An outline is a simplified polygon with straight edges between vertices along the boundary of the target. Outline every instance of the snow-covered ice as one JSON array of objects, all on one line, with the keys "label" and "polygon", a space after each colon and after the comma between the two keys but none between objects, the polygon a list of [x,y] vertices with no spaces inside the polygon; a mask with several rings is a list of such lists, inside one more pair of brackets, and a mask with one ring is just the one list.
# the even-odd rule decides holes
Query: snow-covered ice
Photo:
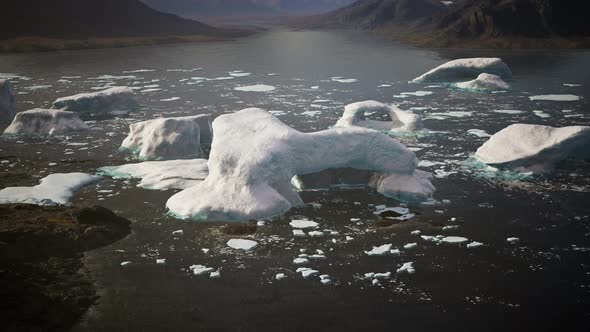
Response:
[{"label": "snow-covered ice", "polygon": [[557,162],[571,156],[586,158],[590,152],[587,147],[590,142],[590,126],[574,126],[558,128],[540,125],[522,124],[513,124],[495,134],[476,151],[475,157],[484,163],[498,167],[507,168],[522,172],[528,172],[541,173],[550,169]]},{"label": "snow-covered ice", "polygon": [[98,112],[121,111],[129,111],[137,109],[138,105],[133,92],[134,91],[127,87],[113,87],[105,90],[91,93],[82,93],[75,95],[57,99],[53,104],[53,108],[76,112]]},{"label": "snow-covered ice", "polygon": [[257,246],[259,244],[255,241],[246,239],[232,239],[227,242],[228,246],[235,249],[247,251],[251,250]]},{"label": "snow-covered ice", "polygon": [[193,272],[193,275],[198,276],[215,271],[215,269],[211,267],[207,267],[203,265],[193,265],[188,268]]},{"label": "snow-covered ice", "polygon": [[403,265],[395,272],[399,273],[408,272],[406,273],[411,274],[415,273],[414,263],[412,262],[405,262],[407,263],[403,263]]},{"label": "snow-covered ice", "polygon": [[0,123],[2,122],[6,123],[12,121],[16,113],[16,103],[14,91],[12,85],[8,79],[0,79]]},{"label": "snow-covered ice", "polygon": [[194,116],[166,118],[161,118],[134,123],[129,126],[130,130],[129,134],[122,143],[121,148],[127,150],[137,153],[138,157],[142,159],[170,159],[175,158],[198,157],[202,154],[201,147],[201,143],[207,143],[211,141],[212,137],[212,132],[209,115],[198,115]]},{"label": "snow-covered ice", "polygon": [[439,82],[451,82],[467,78],[476,78],[480,73],[485,73],[497,75],[503,78],[512,78],[512,73],[508,66],[499,58],[465,58],[450,61],[433,69],[411,81],[412,83]]},{"label": "snow-covered ice", "polygon": [[417,159],[414,153],[391,137],[376,131],[364,128],[335,128],[313,133],[302,133],[287,126],[269,113],[260,109],[252,108],[220,116],[213,122],[214,136],[209,159],[209,175],[204,181],[171,197],[166,204],[171,213],[180,218],[231,220],[263,219],[282,214],[294,206],[302,206],[303,202],[290,183],[295,175],[315,173],[332,168],[352,168],[374,172],[370,184],[379,192],[390,197],[413,200],[425,200],[434,192],[430,174],[416,170]]},{"label": "snow-covered ice", "polygon": [[257,85],[243,86],[236,87],[233,89],[237,91],[250,92],[269,92],[274,90],[277,88],[274,86],[262,84],[255,84]]},{"label": "snow-covered ice", "polygon": [[455,244],[459,244],[464,243],[469,241],[468,239],[464,237],[454,236],[448,236],[441,239],[441,242],[446,243]]},{"label": "snow-covered ice", "polygon": [[99,173],[117,178],[137,178],[141,180],[138,186],[147,189],[157,190],[180,189],[187,189],[197,184],[205,179],[208,174],[207,159],[183,159],[181,160],[155,161],[150,161],[132,164],[127,164],[119,166],[110,166],[101,168]]},{"label": "snow-covered ice", "polygon": [[488,91],[505,90],[510,89],[510,85],[503,80],[500,76],[486,73],[481,73],[476,79],[469,81],[456,83],[455,86],[461,89],[476,91]]},{"label": "snow-covered ice", "polygon": [[9,127],[4,132],[4,134],[31,134],[42,135],[63,134],[75,131],[80,131],[89,130],[89,126],[79,118],[76,113],[61,110],[39,109],[34,109],[17,113]]},{"label": "snow-covered ice", "polygon": [[301,219],[297,220],[292,220],[290,223],[290,225],[294,228],[303,229],[312,228],[316,228],[318,225],[318,223],[310,220],[304,219]]},{"label": "snow-covered ice", "polygon": [[475,241],[473,241],[469,243],[465,246],[468,248],[474,248],[478,247],[483,246],[483,243]]},{"label": "snow-covered ice", "polygon": [[354,83],[358,82],[358,79],[350,78],[336,77],[332,77],[331,80],[335,82],[342,83]]},{"label": "snow-covered ice", "polygon": [[19,203],[39,205],[58,205],[56,204],[66,205],[75,192],[87,185],[100,180],[102,177],[81,173],[54,173],[40,180],[40,184],[32,187],[10,187],[0,190],[0,204],[6,204]]},{"label": "snow-covered ice", "polygon": [[515,243],[519,241],[520,241],[520,239],[516,237],[510,237],[505,240],[510,243]]},{"label": "snow-covered ice", "polygon": [[392,247],[392,244],[385,244],[380,246],[374,247],[369,251],[365,251],[365,253],[369,256],[381,256],[389,254]]},{"label": "snow-covered ice", "polygon": [[539,95],[531,96],[528,98],[532,101],[568,101],[566,102],[573,101],[577,101],[581,99],[579,96],[570,94],[551,94],[547,95]]},{"label": "snow-covered ice", "polygon": [[[399,131],[412,131],[419,130],[423,128],[422,120],[419,115],[409,112],[403,111],[394,106],[370,100],[369,101],[357,102],[352,104],[346,105],[342,116],[335,125],[337,127],[351,127],[355,126],[384,131],[388,131],[392,130]],[[389,117],[389,121],[382,121],[367,119],[365,116],[366,112],[384,114]]]}]

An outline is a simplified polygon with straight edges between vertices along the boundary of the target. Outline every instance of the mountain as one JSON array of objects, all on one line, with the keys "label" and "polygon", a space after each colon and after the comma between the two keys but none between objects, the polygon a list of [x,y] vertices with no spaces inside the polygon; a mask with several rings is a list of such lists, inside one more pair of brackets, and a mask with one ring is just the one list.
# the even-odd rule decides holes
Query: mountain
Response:
[{"label": "mountain", "polygon": [[175,15],[159,12],[149,7],[138,0],[13,0],[3,3],[0,18],[4,28],[0,30],[0,39],[27,36],[80,38],[97,37],[193,35],[222,36],[225,31],[194,21],[181,18]]},{"label": "mountain", "polygon": [[355,0],[141,0],[146,4],[158,10],[192,18],[215,17],[243,17],[266,16],[293,15],[315,14],[330,11],[348,4]]}]

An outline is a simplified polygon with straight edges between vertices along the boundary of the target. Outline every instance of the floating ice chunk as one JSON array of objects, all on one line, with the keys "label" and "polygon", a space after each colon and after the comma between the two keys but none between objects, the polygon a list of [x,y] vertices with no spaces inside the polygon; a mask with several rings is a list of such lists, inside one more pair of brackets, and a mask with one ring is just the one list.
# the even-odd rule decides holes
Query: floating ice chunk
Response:
[{"label": "floating ice chunk", "polygon": [[532,112],[534,113],[534,114],[539,117],[544,118],[549,118],[552,116],[544,112],[539,110],[536,110]]},{"label": "floating ice chunk", "polygon": [[193,272],[193,275],[198,276],[215,271],[215,269],[211,267],[207,267],[203,265],[193,265],[188,268]]},{"label": "floating ice chunk", "polygon": [[176,101],[182,99],[179,97],[169,97],[171,98],[161,99],[160,100],[160,101],[165,102]]},{"label": "floating ice chunk", "polygon": [[[403,111],[397,107],[370,100],[346,105],[342,116],[335,125],[337,127],[351,127],[356,126],[385,131],[395,130],[400,131],[413,131],[423,129],[422,119],[414,113]],[[381,121],[366,119],[365,115],[367,112],[374,113],[380,113],[389,116],[390,121]]]},{"label": "floating ice chunk", "polygon": [[414,96],[421,97],[431,95],[434,93],[431,91],[416,91],[414,92],[402,92],[401,95],[404,96]]},{"label": "floating ice chunk", "polygon": [[405,245],[404,244],[404,249],[412,249],[417,247],[419,245],[416,243],[409,243]]},{"label": "floating ice chunk", "polygon": [[302,220],[292,220],[290,223],[290,224],[293,228],[304,229],[310,228],[314,228],[318,227],[319,224],[316,222],[310,220],[304,219],[300,219]]},{"label": "floating ice chunk", "polygon": [[184,235],[184,231],[182,230],[175,230],[177,231],[173,231],[172,234],[173,235],[177,236],[182,235]]},{"label": "floating ice chunk", "polygon": [[256,241],[244,239],[232,239],[227,242],[228,246],[235,249],[247,251],[251,250],[257,246],[258,244]]},{"label": "floating ice chunk", "polygon": [[312,231],[308,232],[308,234],[310,237],[320,237],[324,236],[324,233],[320,231]]},{"label": "floating ice chunk", "polygon": [[187,160],[149,161],[140,163],[115,166],[104,167],[100,169],[100,174],[108,175],[117,178],[138,178],[142,181],[137,185],[142,188],[155,190],[186,189],[192,187],[205,179],[208,174],[207,159],[190,159]]},{"label": "floating ice chunk", "polygon": [[309,263],[309,260],[306,258],[298,257],[300,258],[295,258],[293,261],[294,264],[300,265]]},{"label": "floating ice chunk", "polygon": [[303,230],[297,229],[296,229],[292,231],[294,236],[297,237],[305,237],[306,235],[306,234]]},{"label": "floating ice chunk", "polygon": [[138,107],[133,91],[127,87],[113,87],[105,90],[91,93],[83,93],[71,96],[59,98],[53,104],[53,108],[76,112],[98,112],[121,111],[128,111],[137,109]]},{"label": "floating ice chunk", "polygon": [[40,135],[63,134],[75,131],[80,131],[89,130],[88,125],[81,120],[75,113],[61,110],[35,109],[17,113],[9,127],[4,132],[4,134],[33,134]]},{"label": "floating ice chunk", "polygon": [[448,236],[441,239],[441,242],[453,244],[459,244],[464,243],[469,241],[468,239],[464,237],[454,236]]},{"label": "floating ice chunk", "polygon": [[296,271],[301,273],[303,278],[307,278],[311,276],[319,274],[319,271],[311,269],[312,268],[301,268]]},{"label": "floating ice chunk", "polygon": [[365,251],[365,253],[369,256],[382,256],[387,254],[391,252],[390,251],[392,246],[392,244],[385,244],[377,247],[373,247],[373,249],[369,251]]},{"label": "floating ice chunk", "polygon": [[301,206],[303,202],[290,183],[294,176],[320,172],[325,169],[350,168],[375,172],[369,185],[386,196],[403,199],[424,200],[431,196],[434,190],[429,174],[415,170],[418,162],[414,153],[392,138],[379,132],[363,128],[335,128],[313,133],[301,133],[287,126],[269,113],[259,109],[246,109],[239,112],[218,117],[213,124],[215,135],[212,145],[209,162],[209,176],[202,182],[171,197],[166,204],[172,213],[181,218],[228,220],[239,220],[262,219],[282,214],[294,206]]},{"label": "floating ice chunk", "polygon": [[372,277],[372,278],[377,279],[389,279],[391,277],[392,273],[390,272],[386,272],[384,273],[374,273]]},{"label": "floating ice chunk", "polygon": [[388,84],[382,84],[376,87],[381,88],[385,88],[392,87],[392,85]]},{"label": "floating ice chunk", "polygon": [[483,246],[483,243],[475,241],[473,241],[469,243],[465,246],[468,248],[474,248],[478,247]]},{"label": "floating ice chunk", "polygon": [[496,113],[507,114],[512,114],[512,115],[516,114],[520,114],[524,113],[524,111],[518,110],[511,110],[505,109],[507,110],[494,110],[492,111]]},{"label": "floating ice chunk", "polygon": [[350,78],[336,77],[332,77],[331,80],[335,82],[342,83],[354,83],[358,82],[358,79]]},{"label": "floating ice chunk", "polygon": [[433,69],[411,81],[411,83],[437,82],[452,82],[460,79],[469,78],[474,78],[481,73],[485,73],[497,75],[503,78],[508,78],[512,77],[512,73],[508,66],[499,58],[467,58],[463,59],[458,59],[450,61]]},{"label": "floating ice chunk", "polygon": [[220,278],[221,276],[221,275],[220,271],[215,271],[210,273],[210,278],[215,279]]},{"label": "floating ice chunk", "polygon": [[407,263],[403,263],[403,264],[398,270],[397,268],[397,273],[401,273],[406,272],[409,274],[411,274],[415,273],[414,263],[412,262],[405,262]]},{"label": "floating ice chunk", "polygon": [[245,86],[235,87],[234,90],[248,92],[269,92],[274,90],[277,88],[274,86],[262,84],[257,84],[255,85]]},{"label": "floating ice chunk", "polygon": [[483,130],[479,129],[471,129],[466,132],[473,135],[474,135],[478,137],[489,137],[493,136]]},{"label": "floating ice chunk", "polygon": [[523,172],[541,173],[549,169],[557,162],[571,156],[583,158],[589,156],[588,144],[590,144],[590,126],[574,126],[558,128],[540,125],[520,124],[513,124],[495,134],[477,150],[475,157],[484,163],[496,167],[507,168]]},{"label": "floating ice chunk", "polygon": [[131,265],[133,263],[130,261],[124,261],[119,264],[124,267],[125,266]]},{"label": "floating ice chunk", "polygon": [[277,275],[276,273],[275,279],[278,280],[282,280],[286,278],[286,275],[283,273],[278,273]]},{"label": "floating ice chunk", "polygon": [[16,104],[14,91],[11,84],[9,80],[5,79],[0,79],[0,123],[8,123],[12,121],[16,113]]},{"label": "floating ice chunk", "polygon": [[457,83],[454,85],[458,88],[467,90],[478,91],[486,91],[505,90],[510,89],[510,85],[503,80],[500,76],[486,73],[481,73],[476,79],[469,81]]},{"label": "floating ice chunk", "polygon": [[206,143],[211,141],[212,136],[212,132],[209,115],[198,115],[194,116],[169,118],[162,118],[135,123],[130,125],[130,133],[122,143],[121,148],[136,152],[141,159],[166,159],[188,157],[199,157],[201,153],[201,142]]},{"label": "floating ice chunk", "polygon": [[392,249],[391,251],[390,249],[390,254],[396,256],[401,254],[401,251],[398,249]]},{"label": "floating ice chunk", "polygon": [[0,190],[0,204],[6,204],[19,203],[39,205],[54,205],[59,204],[66,205],[75,192],[87,185],[100,180],[101,176],[96,176],[83,173],[56,173],[48,176],[40,180],[40,184],[32,187],[10,187]]},{"label": "floating ice chunk", "polygon": [[415,230],[410,233],[413,235],[420,235],[421,233],[421,231],[419,230]]},{"label": "floating ice chunk", "polygon": [[228,72],[230,76],[237,77],[246,77],[251,75],[252,74],[248,72],[238,71],[231,71],[233,72]]},{"label": "floating ice chunk", "polygon": [[161,265],[167,264],[166,263],[166,259],[156,259],[156,264]]},{"label": "floating ice chunk", "polygon": [[578,87],[582,86],[582,84],[578,84],[564,83],[563,86],[572,87]]},{"label": "floating ice chunk", "polygon": [[515,243],[519,241],[520,241],[520,239],[516,237],[510,237],[505,240],[510,243]]},{"label": "floating ice chunk", "polygon": [[548,95],[538,95],[529,97],[530,100],[533,101],[577,101],[581,99],[579,96],[570,94],[550,94]]}]

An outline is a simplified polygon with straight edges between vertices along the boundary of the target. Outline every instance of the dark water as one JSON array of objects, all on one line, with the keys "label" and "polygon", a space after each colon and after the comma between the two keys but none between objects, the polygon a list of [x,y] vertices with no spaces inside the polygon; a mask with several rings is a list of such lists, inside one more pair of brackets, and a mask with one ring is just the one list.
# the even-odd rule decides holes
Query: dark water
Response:
[{"label": "dark water", "polygon": [[[130,123],[158,116],[210,113],[215,116],[255,105],[273,112],[286,123],[304,132],[328,128],[337,121],[345,104],[370,99],[397,104],[422,115],[430,134],[399,137],[402,142],[415,149],[419,158],[436,164],[422,169],[437,173],[435,203],[409,207],[419,215],[406,222],[386,228],[376,228],[375,205],[400,206],[399,202],[381,196],[370,189],[339,189],[301,193],[307,205],[261,227],[253,237],[260,245],[250,253],[237,253],[224,246],[230,237],[221,233],[219,224],[180,222],[166,215],[164,204],[173,192],[156,192],[135,188],[135,181],[106,179],[74,196],[73,203],[100,203],[133,220],[133,235],[113,245],[87,254],[86,262],[99,287],[101,298],[74,330],[79,331],[182,331],[219,330],[242,331],[404,330],[558,330],[585,331],[590,320],[590,206],[590,165],[585,161],[565,161],[550,175],[517,181],[482,177],[463,163],[486,140],[466,132],[477,128],[492,134],[512,123],[531,123],[558,126],[590,124],[590,52],[429,50],[412,48],[362,34],[338,32],[273,31],[232,42],[0,56],[0,73],[15,73],[26,78],[15,79],[19,110],[48,106],[58,97],[111,85],[135,86],[142,111],[128,115],[89,119],[96,130],[67,137],[3,139],[0,144],[0,171],[7,173],[24,173],[31,176],[18,184],[32,185],[49,173],[79,171],[94,173],[99,167],[128,162],[129,156],[117,151]],[[500,56],[513,70],[512,90],[499,94],[479,94],[406,82],[449,59],[473,56]],[[309,254],[321,249],[327,258],[305,265],[330,276],[334,283],[322,286],[318,277],[303,279],[292,262],[302,248]],[[303,216],[319,222],[325,236],[317,238],[294,238],[288,221]],[[463,245],[437,245],[410,233],[419,229],[423,235],[457,235],[485,244],[481,247],[468,249]],[[571,93],[584,98],[575,102],[532,102],[530,95]],[[187,268],[196,263],[220,269],[221,279],[192,276]],[[401,250],[401,256],[368,257],[363,251],[388,243]],[[265,83],[277,88],[271,92],[239,92],[234,87]],[[374,285],[362,276],[368,272],[393,272],[392,278]],[[190,79],[225,77],[236,69],[252,75],[226,80]],[[416,274],[395,274],[404,262],[414,262]],[[431,95],[397,98],[402,92],[431,91]],[[359,80],[354,83],[333,82],[332,76]],[[493,110],[520,110],[518,114],[497,113]],[[167,258],[166,265],[156,265],[155,258]],[[275,281],[276,273],[286,273],[287,279]],[[403,249],[406,243],[418,243],[415,249]],[[519,237],[518,243],[507,243],[507,237]],[[182,236],[171,235],[177,229],[185,230]],[[122,261],[134,262],[121,268]]]}]

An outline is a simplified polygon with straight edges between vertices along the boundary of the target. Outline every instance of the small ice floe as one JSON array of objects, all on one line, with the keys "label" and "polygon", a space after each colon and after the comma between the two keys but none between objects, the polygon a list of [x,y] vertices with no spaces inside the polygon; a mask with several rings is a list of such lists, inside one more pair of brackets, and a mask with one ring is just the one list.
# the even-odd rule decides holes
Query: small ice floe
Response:
[{"label": "small ice floe", "polygon": [[303,268],[299,268],[295,271],[298,273],[301,273],[303,278],[307,278],[313,275],[319,274],[319,271],[306,267],[301,267]]},{"label": "small ice floe", "polygon": [[310,237],[320,237],[324,236],[324,233],[320,231],[312,231],[308,232],[308,234]]},{"label": "small ice floe", "polygon": [[[353,103],[346,105],[342,116],[334,127],[363,127],[383,131],[414,131],[423,129],[423,125],[421,117],[413,113],[404,111],[394,106],[371,100]],[[367,113],[386,115],[389,119],[385,121],[372,120],[365,117]]]},{"label": "small ice floe", "polygon": [[166,263],[166,259],[156,259],[156,264],[161,265],[167,264]]},{"label": "small ice floe", "polygon": [[421,97],[431,95],[434,93],[431,91],[416,91],[414,92],[403,92],[399,95],[406,96],[414,96]]},{"label": "small ice floe", "polygon": [[188,268],[193,272],[193,275],[198,276],[215,271],[215,269],[211,267],[207,267],[203,265],[192,265]]},{"label": "small ice floe", "polygon": [[413,235],[420,235],[421,233],[421,231],[419,230],[415,230],[410,233]]},{"label": "small ice floe", "polygon": [[233,89],[237,91],[250,92],[269,92],[275,90],[276,88],[275,86],[260,84],[255,84],[257,85],[243,86],[236,87]]},{"label": "small ice floe", "polygon": [[301,115],[313,117],[313,116],[317,116],[317,115],[321,114],[321,111],[305,111],[301,113]]},{"label": "small ice floe", "polygon": [[153,161],[117,166],[110,166],[99,168],[99,174],[104,175],[111,176],[116,179],[133,178],[141,179],[137,187],[153,190],[187,189],[203,181],[208,175],[207,159],[181,159],[179,160]]},{"label": "small ice floe", "polygon": [[483,243],[475,241],[473,241],[469,243],[465,246],[468,248],[474,248],[478,247],[483,246]]},{"label": "small ice floe", "polygon": [[491,137],[492,135],[483,130],[479,129],[471,129],[466,132],[468,133],[475,136],[480,137]]},{"label": "small ice floe", "polygon": [[409,274],[414,274],[415,272],[414,263],[412,262],[405,262],[407,263],[403,263],[403,265],[395,272],[399,273],[403,273],[405,272]]},{"label": "small ice floe", "polygon": [[377,247],[373,246],[373,249],[369,251],[365,251],[365,253],[369,256],[383,256],[389,254],[392,247],[392,244],[385,244]]},{"label": "small ice floe", "polygon": [[257,246],[258,244],[256,241],[244,239],[232,239],[227,242],[228,246],[234,249],[242,250],[247,251],[251,250]]},{"label": "small ice floe", "polygon": [[313,228],[317,228],[319,224],[316,222],[309,220],[305,219],[302,219],[298,220],[292,220],[290,223],[290,224],[293,228],[304,229]]},{"label": "small ice floe", "polygon": [[336,77],[332,77],[331,80],[335,82],[342,83],[355,83],[359,81],[358,79],[350,78]]},{"label": "small ice floe", "polygon": [[124,267],[125,266],[131,265],[133,263],[130,261],[124,261],[119,264]]},{"label": "small ice floe", "polygon": [[457,83],[453,85],[457,88],[470,91],[481,91],[479,92],[490,91],[505,90],[510,89],[510,85],[503,80],[500,76],[486,73],[481,73],[476,79],[469,81]]},{"label": "small ice floe", "polygon": [[444,243],[453,244],[461,244],[469,241],[468,239],[464,237],[454,236],[449,236],[442,238],[440,241]]},{"label": "small ice floe", "polygon": [[32,187],[10,187],[0,190],[0,204],[9,204],[18,203],[40,205],[44,206],[61,204],[66,205],[75,192],[85,186],[103,179],[99,176],[91,175],[83,173],[54,173],[40,180],[40,184]]},{"label": "small ice floe", "polygon": [[485,73],[497,75],[503,78],[508,78],[512,77],[512,73],[508,66],[499,58],[465,58],[450,61],[433,69],[409,82],[412,83],[439,82],[451,82],[468,77],[473,77],[482,73]]},{"label": "small ice floe", "polygon": [[441,112],[429,113],[428,118],[443,120],[444,120],[450,117],[455,118],[460,118],[469,117],[473,115],[473,112],[469,111],[450,111],[448,112]]},{"label": "small ice floe", "polygon": [[76,113],[66,111],[50,109],[33,109],[17,113],[9,127],[4,132],[4,134],[16,135],[17,134],[52,135],[57,135],[69,133],[77,131],[86,131],[90,129],[88,125],[80,119]]},{"label": "small ice floe", "polygon": [[579,87],[583,85],[581,84],[576,84],[568,83],[564,83],[563,86],[570,87]]},{"label": "small ice floe", "polygon": [[490,166],[509,169],[522,172],[542,173],[552,168],[554,164],[568,157],[577,157],[584,158],[589,155],[587,147],[590,142],[590,126],[575,126],[556,128],[548,126],[525,124],[513,124],[495,134],[476,151],[475,155],[476,159]]},{"label": "small ice floe", "polygon": [[52,85],[32,85],[34,86],[30,86],[24,87],[25,90],[34,91],[43,89],[47,89],[52,87]]},{"label": "small ice floe", "polygon": [[445,226],[441,229],[444,231],[451,230],[455,230],[459,228],[459,225],[447,225],[449,226]]},{"label": "small ice floe", "polygon": [[210,278],[215,279],[220,278],[221,276],[221,275],[220,271],[215,271],[210,273]]},{"label": "small ice floe", "polygon": [[408,208],[400,207],[387,208],[383,207],[384,208],[379,208],[373,213],[376,215],[386,219],[403,221],[408,220],[414,217],[415,215],[414,213],[410,213],[410,211]]},{"label": "small ice floe", "polygon": [[306,258],[302,257],[298,257],[293,260],[293,264],[295,264],[300,265],[309,263],[309,260]]},{"label": "small ice floe", "polygon": [[509,243],[515,243],[520,241],[520,239],[516,237],[510,237],[505,240]]},{"label": "small ice floe", "polygon": [[246,77],[251,75],[251,73],[242,71],[231,71],[233,72],[228,72],[229,75],[235,77]]},{"label": "small ice floe", "polygon": [[201,251],[206,254],[210,252],[210,249],[208,248],[201,248]]},{"label": "small ice floe", "polygon": [[285,279],[286,277],[287,276],[283,273],[279,273],[275,275],[275,279],[280,281],[281,280]]},{"label": "small ice floe", "polygon": [[294,236],[297,237],[305,237],[306,235],[306,233],[302,230],[300,229],[296,229],[292,231]]},{"label": "small ice floe", "polygon": [[510,114],[512,115],[525,113],[523,112],[525,111],[517,110],[503,109],[505,110],[493,110],[493,112],[497,113],[506,114]]},{"label": "small ice floe", "polygon": [[577,101],[581,99],[581,97],[576,95],[568,94],[551,94],[547,95],[539,95],[531,96],[528,98],[532,101],[562,101],[564,102]]},{"label": "small ice floe", "polygon": [[53,104],[53,108],[74,112],[95,112],[126,111],[138,109],[138,105],[133,92],[129,87],[113,87],[105,90],[91,93],[83,93],[71,96],[59,98]]},{"label": "small ice floe", "polygon": [[177,236],[179,236],[184,235],[184,231],[182,230],[175,230],[177,231],[173,231],[172,234],[172,235]]},{"label": "small ice floe", "polygon": [[332,281],[329,275],[325,274],[324,275],[320,275],[320,282],[325,285],[332,283]]},{"label": "small ice floe", "polygon": [[400,255],[401,253],[402,252],[398,249],[391,249],[390,252],[391,255],[396,256]]},{"label": "small ice floe", "polygon": [[419,245],[416,243],[408,243],[404,245],[403,248],[406,249],[412,249],[417,247]]},{"label": "small ice floe", "polygon": [[161,99],[159,100],[163,102],[168,102],[180,100],[182,98],[178,97],[169,97],[171,98]]},{"label": "small ice floe", "polygon": [[210,143],[213,135],[210,118],[209,114],[202,114],[193,116],[165,118],[160,118],[134,123],[129,126],[129,134],[121,144],[121,149],[127,150],[133,152],[143,159],[166,159],[191,157],[198,157],[202,154],[201,147],[201,143]]},{"label": "small ice floe", "polygon": [[534,110],[533,113],[537,116],[543,118],[550,118],[551,116],[551,115],[542,111],[538,110]]}]

